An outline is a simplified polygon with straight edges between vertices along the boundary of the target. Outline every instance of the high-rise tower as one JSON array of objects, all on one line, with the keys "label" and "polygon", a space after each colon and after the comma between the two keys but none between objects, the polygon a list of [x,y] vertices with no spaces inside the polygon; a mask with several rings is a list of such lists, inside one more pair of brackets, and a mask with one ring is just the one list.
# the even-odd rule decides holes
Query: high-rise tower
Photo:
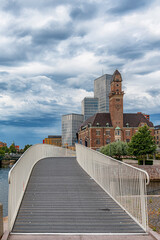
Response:
[{"label": "high-rise tower", "polygon": [[98,98],[98,112],[101,113],[109,112],[109,98],[110,88],[110,84],[112,77],[112,75],[106,74],[94,80],[94,98]]}]

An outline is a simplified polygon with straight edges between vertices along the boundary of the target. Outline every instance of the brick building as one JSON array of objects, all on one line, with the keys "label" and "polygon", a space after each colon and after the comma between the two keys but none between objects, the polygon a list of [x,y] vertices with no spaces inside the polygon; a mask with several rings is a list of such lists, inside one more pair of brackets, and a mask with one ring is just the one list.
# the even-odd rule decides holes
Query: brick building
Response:
[{"label": "brick building", "polygon": [[7,144],[3,142],[0,142],[0,148],[3,147],[7,146]]},{"label": "brick building", "polygon": [[160,125],[158,125],[154,127],[154,137],[156,145],[160,148]]},{"label": "brick building", "polygon": [[58,135],[49,135],[47,139],[46,137],[43,141],[44,144],[48,144],[53,145],[60,147],[62,146],[62,137]]},{"label": "brick building", "polygon": [[120,73],[116,70],[113,75],[111,81],[110,91],[109,98],[109,113],[98,113],[87,119],[81,126],[78,132],[78,142],[93,149],[98,149],[103,146],[111,142],[118,141],[123,141],[130,142],[133,135],[137,132],[139,127],[146,125],[150,128],[152,134],[154,137],[154,129],[153,125],[149,120],[149,116],[144,114],[140,112],[136,113],[123,113],[123,99],[124,93],[122,90],[122,78]]}]

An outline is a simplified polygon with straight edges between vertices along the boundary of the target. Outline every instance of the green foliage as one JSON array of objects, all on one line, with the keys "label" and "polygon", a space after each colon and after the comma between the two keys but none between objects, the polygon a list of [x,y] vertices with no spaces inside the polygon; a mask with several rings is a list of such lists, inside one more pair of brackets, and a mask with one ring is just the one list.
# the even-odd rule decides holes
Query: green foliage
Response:
[{"label": "green foliage", "polygon": [[9,153],[9,148],[6,146],[4,146],[0,148],[2,150],[6,153]]},{"label": "green foliage", "polygon": [[26,146],[25,144],[24,151],[25,152],[29,147],[33,146],[28,144]]},{"label": "green foliage", "polygon": [[5,151],[1,149],[0,150],[0,160],[2,160],[3,159],[5,155]]},{"label": "green foliage", "polygon": [[[153,165],[153,160],[145,160],[145,165]],[[140,159],[138,159],[138,165],[143,165],[144,161]]]},{"label": "green foliage", "polygon": [[119,159],[121,159],[121,156],[124,156],[128,154],[128,144],[126,142],[118,141],[119,142],[114,142],[104,146],[100,148],[100,152],[104,154],[109,156],[113,156]]},{"label": "green foliage", "polygon": [[143,159],[145,158],[147,154],[151,154],[155,153],[156,149],[156,145],[155,145],[153,137],[152,137],[149,129],[146,125],[144,126],[139,128],[138,132],[133,136],[130,143],[129,144],[129,153],[132,155],[140,157]]},{"label": "green foliage", "polygon": [[9,152],[12,153],[16,153],[17,151],[15,147],[15,146],[14,142],[9,148]]}]

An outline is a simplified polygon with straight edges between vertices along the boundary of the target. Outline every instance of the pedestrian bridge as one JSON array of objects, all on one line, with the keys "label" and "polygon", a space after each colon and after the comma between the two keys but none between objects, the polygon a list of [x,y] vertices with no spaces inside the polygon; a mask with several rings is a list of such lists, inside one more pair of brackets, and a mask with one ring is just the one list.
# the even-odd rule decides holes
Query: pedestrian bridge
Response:
[{"label": "pedestrian bridge", "polygon": [[43,144],[38,144],[28,149],[11,170],[9,174],[9,204],[8,208],[9,226],[9,231],[13,234],[95,234],[144,234],[147,230],[147,213],[146,190],[146,184],[150,182],[148,175],[145,171],[135,168],[78,144],[76,146],[76,152],[66,149]]}]

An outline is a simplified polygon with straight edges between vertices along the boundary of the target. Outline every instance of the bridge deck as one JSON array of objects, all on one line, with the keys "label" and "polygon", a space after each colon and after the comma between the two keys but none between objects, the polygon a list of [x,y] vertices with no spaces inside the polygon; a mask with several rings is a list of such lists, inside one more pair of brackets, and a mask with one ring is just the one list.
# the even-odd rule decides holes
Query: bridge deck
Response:
[{"label": "bridge deck", "polygon": [[25,194],[12,231],[14,233],[144,233],[144,231],[124,212],[114,200],[107,195],[97,184],[78,164],[75,158],[46,158],[38,162],[35,166],[32,172]]}]

